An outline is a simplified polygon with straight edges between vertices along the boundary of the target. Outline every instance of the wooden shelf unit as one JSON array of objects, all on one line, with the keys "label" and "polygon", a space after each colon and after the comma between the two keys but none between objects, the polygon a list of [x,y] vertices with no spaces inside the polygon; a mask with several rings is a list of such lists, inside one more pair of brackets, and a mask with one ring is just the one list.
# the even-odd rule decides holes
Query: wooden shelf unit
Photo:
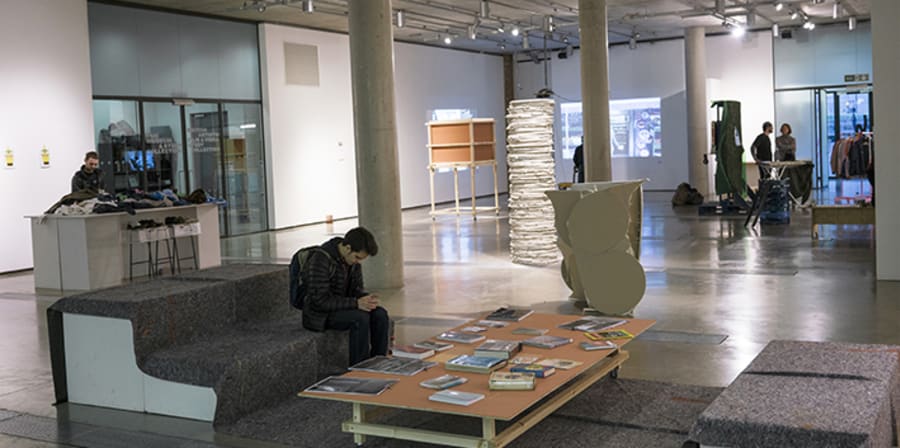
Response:
[{"label": "wooden shelf unit", "polygon": [[[460,215],[460,205],[458,172],[460,168],[470,169],[471,212],[473,219],[477,219],[477,213],[490,212],[499,215],[499,207],[496,158],[495,157],[494,120],[489,118],[485,119],[475,118],[471,119],[436,121],[426,123],[428,138],[430,187],[431,195],[431,217],[441,214],[451,214]],[[435,210],[434,175],[440,169],[451,169],[454,177],[454,197],[455,207],[451,209]],[[490,166],[493,172],[494,192],[494,207],[476,207],[475,172],[476,168]]]}]

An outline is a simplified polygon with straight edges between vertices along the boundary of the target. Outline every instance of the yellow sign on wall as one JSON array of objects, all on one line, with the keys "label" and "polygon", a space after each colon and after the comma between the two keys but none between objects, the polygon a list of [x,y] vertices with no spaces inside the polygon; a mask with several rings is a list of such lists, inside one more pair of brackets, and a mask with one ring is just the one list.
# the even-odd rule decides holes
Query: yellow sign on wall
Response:
[{"label": "yellow sign on wall", "polygon": [[14,154],[12,149],[7,147],[6,151],[5,152],[5,159],[4,166],[7,168],[13,168],[14,166]]},{"label": "yellow sign on wall", "polygon": [[41,168],[49,168],[50,166],[50,155],[49,150],[45,147],[47,146],[43,146],[41,150],[40,156],[41,160]]}]

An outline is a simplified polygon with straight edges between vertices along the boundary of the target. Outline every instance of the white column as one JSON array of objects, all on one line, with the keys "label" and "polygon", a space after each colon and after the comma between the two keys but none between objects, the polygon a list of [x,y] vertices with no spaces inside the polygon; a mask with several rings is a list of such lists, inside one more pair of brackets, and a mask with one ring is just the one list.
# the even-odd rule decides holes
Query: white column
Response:
[{"label": "white column", "polygon": [[900,232],[900,194],[900,177],[895,173],[900,164],[900,148],[896,144],[900,139],[900,95],[900,85],[896,84],[900,76],[900,26],[900,3],[896,0],[871,0],[872,34],[874,128],[876,134],[875,155],[876,267],[878,280],[900,280]]},{"label": "white column", "polygon": [[349,29],[356,151],[356,170],[359,223],[373,233],[379,246],[379,254],[363,264],[366,286],[373,288],[398,288],[403,286],[402,224],[401,212],[396,122],[394,100],[393,48],[390,0],[350,0],[349,5]]},{"label": "white column", "polygon": [[707,119],[706,68],[705,29],[701,27],[690,27],[685,32],[685,72],[687,105],[689,174],[689,183],[706,197],[710,194],[709,186],[708,165],[703,164],[704,155],[708,150],[709,146],[707,138]]},{"label": "white column", "polygon": [[609,101],[608,46],[607,23],[607,0],[579,0],[580,45],[584,146],[585,180],[589,182],[611,180],[611,149]]}]

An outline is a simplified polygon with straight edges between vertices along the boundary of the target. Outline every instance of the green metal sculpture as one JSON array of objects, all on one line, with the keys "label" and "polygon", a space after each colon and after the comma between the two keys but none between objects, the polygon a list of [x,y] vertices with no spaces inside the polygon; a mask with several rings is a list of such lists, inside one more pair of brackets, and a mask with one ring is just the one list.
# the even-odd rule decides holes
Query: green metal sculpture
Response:
[{"label": "green metal sculpture", "polygon": [[746,194],[746,179],[743,161],[743,150],[742,144],[740,101],[714,101],[712,107],[717,108],[717,120],[715,124],[715,144],[714,149],[717,163],[715,181],[716,195],[723,195],[733,194],[737,198],[744,198]]}]

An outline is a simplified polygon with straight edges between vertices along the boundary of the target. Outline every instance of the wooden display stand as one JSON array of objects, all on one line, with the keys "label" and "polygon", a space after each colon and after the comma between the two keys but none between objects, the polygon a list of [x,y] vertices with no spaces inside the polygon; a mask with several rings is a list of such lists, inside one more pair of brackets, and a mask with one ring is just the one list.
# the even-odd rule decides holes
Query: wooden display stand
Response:
[{"label": "wooden display stand", "polygon": [[[439,214],[453,214],[460,215],[460,204],[458,172],[460,168],[468,168],[470,172],[471,202],[471,212],[473,219],[477,219],[477,213],[492,212],[499,215],[499,208],[497,176],[497,166],[495,156],[494,119],[466,119],[449,121],[434,121],[426,123],[428,133],[429,166],[431,201],[431,214],[432,218]],[[444,168],[453,169],[455,208],[437,211],[435,208],[434,177],[436,170]],[[475,170],[482,166],[491,166],[493,171],[494,191],[494,207],[476,207]]]},{"label": "wooden display stand", "polygon": [[812,239],[818,239],[818,226],[821,224],[834,224],[841,225],[848,224],[871,225],[875,225],[875,210],[874,206],[844,206],[837,205],[833,206],[814,206],[812,209],[811,234]]}]

